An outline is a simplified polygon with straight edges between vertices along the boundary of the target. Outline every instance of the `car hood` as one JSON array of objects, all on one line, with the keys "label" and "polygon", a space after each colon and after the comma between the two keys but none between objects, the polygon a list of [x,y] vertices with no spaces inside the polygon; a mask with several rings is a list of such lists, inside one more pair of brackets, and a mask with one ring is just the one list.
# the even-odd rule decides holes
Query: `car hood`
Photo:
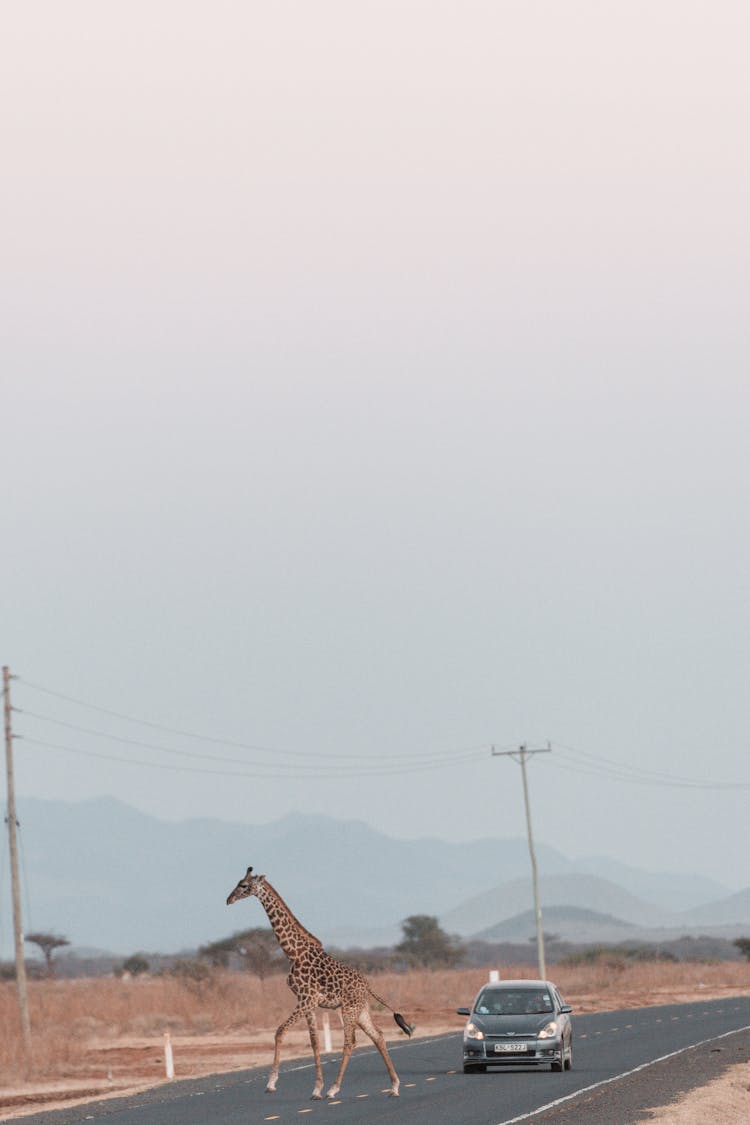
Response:
[{"label": "car hood", "polygon": [[471,1021],[486,1034],[497,1035],[507,1035],[511,1033],[518,1035],[535,1035],[556,1017],[553,1012],[540,1014],[497,1015],[471,1013]]}]

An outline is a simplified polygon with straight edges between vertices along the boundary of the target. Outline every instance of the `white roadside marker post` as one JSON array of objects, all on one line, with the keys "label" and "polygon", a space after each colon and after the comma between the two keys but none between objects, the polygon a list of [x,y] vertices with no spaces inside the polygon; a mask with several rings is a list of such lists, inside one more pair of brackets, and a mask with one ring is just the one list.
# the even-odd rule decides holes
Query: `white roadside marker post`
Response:
[{"label": "white roadside marker post", "polygon": [[175,1075],[174,1066],[173,1053],[170,1034],[169,1032],[164,1032],[164,1045],[165,1067],[166,1078],[170,1080],[174,1079]]}]

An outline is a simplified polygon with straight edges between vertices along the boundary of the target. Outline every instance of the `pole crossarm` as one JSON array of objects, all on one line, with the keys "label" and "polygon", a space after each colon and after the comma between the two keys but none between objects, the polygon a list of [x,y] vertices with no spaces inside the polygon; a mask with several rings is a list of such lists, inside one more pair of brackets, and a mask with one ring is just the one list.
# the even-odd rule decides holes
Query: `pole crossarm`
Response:
[{"label": "pole crossarm", "polygon": [[545,747],[535,748],[528,748],[525,743],[516,749],[507,751],[497,751],[493,746],[491,751],[492,755],[497,757],[504,756],[510,757],[521,765],[524,758],[540,753],[545,753],[553,751],[549,742]]}]

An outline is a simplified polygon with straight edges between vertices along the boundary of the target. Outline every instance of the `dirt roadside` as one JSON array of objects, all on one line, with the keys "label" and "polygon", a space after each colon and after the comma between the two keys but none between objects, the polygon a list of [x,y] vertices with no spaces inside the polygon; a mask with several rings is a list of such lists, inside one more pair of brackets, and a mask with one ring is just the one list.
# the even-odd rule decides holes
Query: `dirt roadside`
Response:
[{"label": "dirt roadside", "polygon": [[704,1125],[708,1122],[714,1122],[718,1125],[746,1125],[750,1120],[750,1064],[746,1062],[733,1066],[720,1078],[691,1092],[673,1104],[652,1110],[638,1125]]}]

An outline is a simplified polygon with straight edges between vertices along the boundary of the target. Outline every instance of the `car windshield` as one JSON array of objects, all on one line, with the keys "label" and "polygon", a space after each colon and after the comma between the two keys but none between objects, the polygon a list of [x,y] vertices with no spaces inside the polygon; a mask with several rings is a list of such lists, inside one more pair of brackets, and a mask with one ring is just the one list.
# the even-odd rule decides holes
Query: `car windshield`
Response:
[{"label": "car windshield", "polygon": [[475,1011],[480,1014],[509,1015],[534,1014],[550,1013],[553,1009],[552,999],[547,989],[520,988],[516,989],[487,989],[482,991],[476,1003]]}]

